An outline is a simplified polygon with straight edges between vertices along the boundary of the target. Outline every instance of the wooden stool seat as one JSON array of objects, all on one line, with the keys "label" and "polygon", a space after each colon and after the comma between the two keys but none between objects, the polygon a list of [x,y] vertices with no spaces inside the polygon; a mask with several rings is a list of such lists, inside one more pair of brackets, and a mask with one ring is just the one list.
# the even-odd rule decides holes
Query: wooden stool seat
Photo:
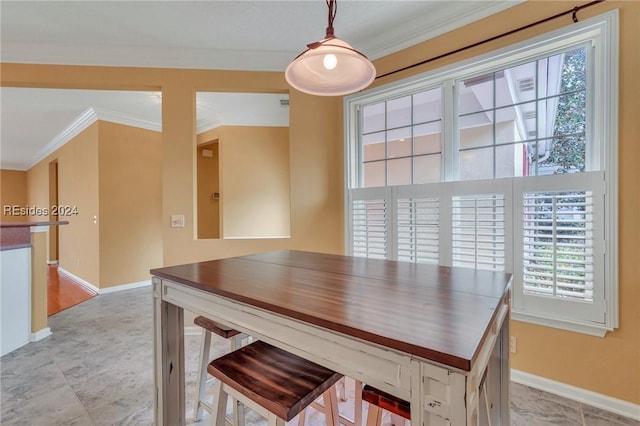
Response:
[{"label": "wooden stool seat", "polygon": [[[215,392],[217,399],[213,401],[218,411],[217,417],[224,416],[226,405],[226,393],[229,393],[245,404],[251,406],[251,401],[283,421],[290,421],[317,398],[322,395],[328,395],[329,390],[334,392],[330,399],[333,403],[332,410],[337,410],[337,402],[334,385],[341,379],[342,375],[317,364],[261,341],[257,341],[212,361],[208,367],[208,373],[217,378]],[[337,424],[337,411],[332,414],[327,411],[327,416],[332,415],[330,424]],[[216,418],[216,425],[223,425],[223,418]],[[225,391],[225,387],[229,387],[237,392]]]},{"label": "wooden stool seat", "polygon": [[367,426],[380,425],[382,416],[382,409],[389,411],[392,415],[396,415],[408,420],[410,420],[410,403],[399,398],[377,389],[369,385],[365,385],[362,391],[362,399],[370,404],[369,412],[367,418]]},{"label": "wooden stool seat", "polygon": [[230,328],[215,322],[203,316],[199,316],[194,319],[194,324],[201,327],[206,330],[219,336],[226,339],[233,337],[241,333],[240,331]]}]

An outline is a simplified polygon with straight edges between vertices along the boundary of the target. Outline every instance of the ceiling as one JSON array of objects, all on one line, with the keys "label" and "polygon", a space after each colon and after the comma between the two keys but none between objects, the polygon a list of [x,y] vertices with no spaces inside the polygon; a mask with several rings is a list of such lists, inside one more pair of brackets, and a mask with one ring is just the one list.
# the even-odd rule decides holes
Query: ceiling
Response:
[{"label": "ceiling", "polygon": [[[328,8],[323,0],[255,1],[16,1],[1,0],[0,5],[0,58],[2,62],[61,64],[284,71],[287,65],[308,43],[324,37]],[[26,170],[70,132],[69,126],[86,116],[89,108],[99,117],[125,117],[140,124],[151,121],[159,124],[161,96],[157,93],[145,93],[1,88],[0,167]],[[340,0],[334,25],[337,36],[347,41],[373,60],[516,5],[517,1],[438,1],[378,0],[358,1]],[[283,109],[278,98],[249,101],[246,96],[239,101],[228,95],[222,98],[199,99],[198,123],[241,123],[242,119],[229,112],[229,104],[253,102],[263,105],[262,117],[281,117]]]}]

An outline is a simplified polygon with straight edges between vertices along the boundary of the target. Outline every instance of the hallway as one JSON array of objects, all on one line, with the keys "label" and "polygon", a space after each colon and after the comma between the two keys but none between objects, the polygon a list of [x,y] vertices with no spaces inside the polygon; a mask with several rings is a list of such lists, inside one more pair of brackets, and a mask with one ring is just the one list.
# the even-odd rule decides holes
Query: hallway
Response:
[{"label": "hallway", "polygon": [[47,306],[47,315],[50,316],[95,297],[96,293],[77,283],[58,271],[58,265],[48,265],[47,278],[48,301]]}]

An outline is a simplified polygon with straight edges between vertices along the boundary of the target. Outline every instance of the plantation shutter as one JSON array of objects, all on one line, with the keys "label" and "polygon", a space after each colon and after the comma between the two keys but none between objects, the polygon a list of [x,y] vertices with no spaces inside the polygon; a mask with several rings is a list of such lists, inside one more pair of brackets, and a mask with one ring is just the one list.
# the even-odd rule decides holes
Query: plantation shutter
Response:
[{"label": "plantation shutter", "polygon": [[396,236],[397,240],[396,259],[409,262],[439,264],[440,226],[440,212],[437,185],[428,184],[426,185],[415,185],[404,187],[397,187],[396,192]]},{"label": "plantation shutter", "polygon": [[555,317],[563,317],[603,323],[605,311],[604,276],[604,175],[601,171],[577,174],[519,178],[514,185],[514,193],[517,200],[515,212],[516,226],[516,251],[519,261],[515,272],[515,282],[522,290],[515,301],[514,309],[534,310]]},{"label": "plantation shutter", "polygon": [[458,182],[450,184],[451,188],[451,265],[456,266],[499,271],[511,271],[512,253],[511,225],[512,207],[512,186],[510,180],[502,179],[468,182]]}]

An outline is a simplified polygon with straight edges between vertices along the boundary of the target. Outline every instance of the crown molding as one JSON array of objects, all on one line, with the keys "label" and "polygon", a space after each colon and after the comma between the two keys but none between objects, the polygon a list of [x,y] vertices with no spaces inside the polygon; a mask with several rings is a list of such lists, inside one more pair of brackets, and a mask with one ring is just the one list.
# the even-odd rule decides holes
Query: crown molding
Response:
[{"label": "crown molding", "polygon": [[89,107],[84,111],[63,130],[59,133],[37,152],[31,162],[26,165],[26,170],[30,169],[49,155],[59,149],[76,136],[87,128],[97,120],[97,116],[93,108]]},{"label": "crown molding", "polygon": [[92,107],[92,108],[96,115],[98,120],[107,121],[129,126],[145,129],[158,132],[162,132],[162,123],[157,121],[143,119],[119,112],[96,107]]},{"label": "crown molding", "polygon": [[[505,10],[524,2],[524,0],[503,0],[487,2],[475,2],[471,8],[468,2],[449,2],[448,7],[441,11],[435,10],[427,25],[413,25],[409,22],[406,27],[421,29],[407,34],[404,27],[399,29],[388,28],[380,35],[382,39],[377,41],[378,37],[371,39],[370,43],[376,47],[366,47],[358,44],[358,49],[366,53],[369,58],[378,59],[436,37]],[[419,16],[413,19],[424,21],[424,17]]]},{"label": "crown molding", "polygon": [[202,133],[223,125],[223,124],[220,120],[216,119],[207,119],[209,120],[204,120],[196,125],[196,134],[198,135]]},{"label": "crown molding", "polygon": [[[99,120],[160,132],[163,129],[161,123],[149,120],[142,119],[118,112],[112,111],[97,107],[89,107],[84,111],[62,131],[36,153],[32,160],[26,164],[13,164],[13,166],[20,170],[27,170],[33,167],[48,156],[59,149],[95,122]],[[2,168],[11,168],[12,164],[7,164],[3,164]]]}]

